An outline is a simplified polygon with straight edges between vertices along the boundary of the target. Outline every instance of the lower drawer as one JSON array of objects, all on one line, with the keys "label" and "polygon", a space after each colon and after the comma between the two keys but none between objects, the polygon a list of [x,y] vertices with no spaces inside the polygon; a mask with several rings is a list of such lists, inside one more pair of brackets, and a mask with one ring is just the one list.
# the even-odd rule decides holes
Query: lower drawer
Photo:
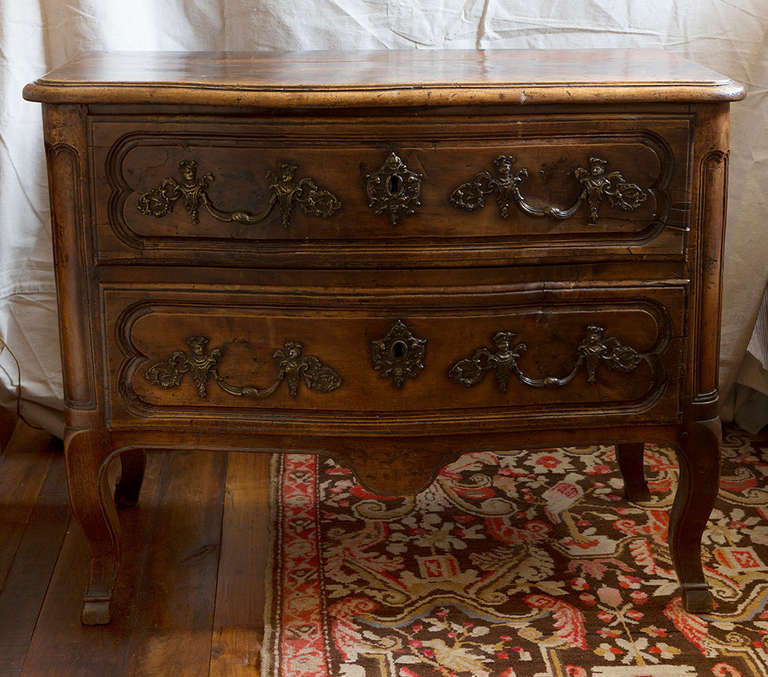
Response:
[{"label": "lower drawer", "polygon": [[171,425],[176,421],[252,421],[272,432],[311,432],[319,427],[337,434],[473,431],[480,426],[523,426],[535,419],[549,418],[554,426],[625,419],[664,421],[678,418],[685,287],[567,288],[533,291],[498,288],[394,290],[262,289],[220,291],[203,287],[169,290],[111,285],[102,288],[108,344],[110,419],[114,427],[138,424],[137,416],[154,425]]}]

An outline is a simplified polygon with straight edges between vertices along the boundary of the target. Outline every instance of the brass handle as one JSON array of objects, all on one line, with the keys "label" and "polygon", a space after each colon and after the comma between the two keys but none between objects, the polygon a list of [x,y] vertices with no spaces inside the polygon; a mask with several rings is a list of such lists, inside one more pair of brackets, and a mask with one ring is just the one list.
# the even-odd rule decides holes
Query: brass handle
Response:
[{"label": "brass handle", "polygon": [[283,348],[274,351],[272,356],[278,372],[273,383],[265,387],[251,386],[236,386],[227,382],[218,374],[217,365],[225,350],[222,346],[208,351],[209,338],[204,336],[193,336],[185,339],[191,353],[180,350],[153,364],[146,370],[144,376],[149,383],[168,389],[179,387],[185,374],[190,373],[198,395],[202,399],[207,399],[210,377],[225,392],[231,395],[263,399],[272,395],[283,381],[287,382],[290,397],[295,399],[302,381],[308,388],[327,393],[339,388],[342,382],[338,373],[314,355],[303,355],[303,343],[293,340],[285,340]]},{"label": "brass handle", "polygon": [[254,224],[264,221],[276,206],[280,209],[282,227],[287,228],[291,225],[291,216],[295,205],[299,205],[305,214],[318,217],[331,217],[341,206],[341,201],[331,192],[318,186],[313,179],[306,177],[298,180],[294,177],[298,166],[287,163],[280,163],[275,171],[267,171],[269,197],[263,209],[255,214],[243,210],[229,211],[223,210],[213,204],[207,192],[209,186],[215,177],[210,173],[198,177],[198,163],[193,160],[184,160],[179,163],[181,183],[172,177],[166,177],[158,185],[139,195],[137,209],[141,214],[161,218],[173,211],[176,202],[182,199],[193,223],[198,223],[200,207],[204,209],[218,221]]},{"label": "brass handle", "polygon": [[595,324],[586,327],[586,335],[576,350],[576,360],[570,372],[562,377],[550,376],[538,379],[527,376],[519,367],[518,360],[528,348],[527,343],[519,342],[513,345],[516,334],[509,331],[499,331],[493,338],[495,351],[484,346],[475,350],[471,355],[456,362],[449,368],[449,378],[456,383],[469,387],[479,384],[484,378],[487,371],[494,371],[498,390],[506,393],[509,379],[515,377],[523,384],[537,388],[550,386],[561,387],[568,385],[575,377],[583,364],[587,369],[587,383],[595,383],[597,369],[601,363],[614,370],[626,372],[634,371],[646,356],[639,353],[632,347],[624,345],[615,337],[604,337],[605,329]]},{"label": "brass handle", "polygon": [[455,188],[450,195],[450,203],[457,208],[474,211],[485,206],[487,196],[495,193],[500,215],[508,219],[511,207],[516,204],[524,213],[535,217],[548,216],[560,219],[570,218],[585,200],[588,207],[588,226],[596,225],[602,200],[606,199],[612,206],[627,211],[635,211],[646,199],[649,191],[627,181],[619,171],[606,172],[607,161],[597,157],[589,157],[589,168],[577,167],[573,173],[583,188],[578,198],[570,207],[563,209],[554,206],[536,207],[527,202],[520,190],[521,185],[529,176],[527,168],[515,169],[516,160],[515,156],[501,155],[493,161],[493,172],[485,170],[478,173],[468,181]]}]

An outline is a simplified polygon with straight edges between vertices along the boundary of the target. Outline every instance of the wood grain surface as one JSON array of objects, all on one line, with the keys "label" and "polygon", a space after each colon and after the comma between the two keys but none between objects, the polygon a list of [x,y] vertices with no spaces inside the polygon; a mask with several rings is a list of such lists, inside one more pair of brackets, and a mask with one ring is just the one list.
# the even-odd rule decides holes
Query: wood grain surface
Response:
[{"label": "wood grain surface", "polygon": [[0,558],[9,564],[8,586],[0,587],[0,673],[4,675],[91,677],[95,675],[168,675],[234,677],[259,674],[259,652],[263,632],[265,544],[269,507],[269,455],[184,453],[149,455],[139,506],[120,512],[128,554],[121,565],[125,575],[115,594],[123,609],[109,625],[98,628],[82,626],[77,616],[88,567],[88,545],[67,507],[62,452],[35,438],[13,445],[6,458],[0,457],[0,482],[4,487],[15,478],[21,461],[39,493],[0,495],[1,514],[16,506],[30,513],[17,544],[0,540]]},{"label": "wood grain surface", "polygon": [[[197,507],[187,512],[159,500],[155,524],[167,542],[151,572],[125,571],[128,580],[143,575],[194,589],[196,576],[211,580],[215,522],[222,515],[214,486],[195,475],[195,450],[331,452],[351,464],[368,487],[388,496],[422,489],[446,462],[464,450],[622,442],[621,468],[631,474],[630,494],[642,493],[642,442],[661,439],[676,445],[683,468],[673,516],[671,542],[686,608],[697,613],[712,608],[697,548],[717,487],[717,371],[720,293],[727,186],[729,102],[743,96],[743,87],[711,71],[653,49],[580,51],[89,54],[26,88],[26,97],[42,101],[49,171],[67,410],[66,466],[73,512],[92,551],[83,609],[84,623],[106,623],[127,601],[116,579],[121,547],[136,548],[130,522],[118,519],[105,471],[118,452],[180,448],[163,477]],[[427,346],[414,377],[399,386],[373,358],[372,346],[400,320]],[[217,632],[198,642],[161,633],[138,659],[145,670],[184,651],[207,653],[214,641],[223,655],[258,638]],[[211,621],[208,598],[186,609],[152,607],[153,624],[164,630],[177,621],[196,631]],[[117,498],[130,505],[139,488],[143,466],[137,453],[123,463],[127,479]],[[188,563],[177,549],[176,532],[187,528],[207,535]],[[225,472],[221,454],[204,456],[214,478]],[[333,209],[324,211],[316,201],[321,189],[334,193]],[[329,387],[315,387],[320,364]],[[392,173],[388,158],[412,172]]]},{"label": "wood grain surface", "polygon": [[48,74],[25,89],[26,99],[51,103],[156,103],[289,107],[298,106],[411,106],[564,103],[593,103],[667,101],[688,102],[737,100],[745,96],[743,87],[725,76],[661,50],[645,49],[593,49],[589,50],[407,50],[226,53],[144,52],[92,52]]},{"label": "wood grain surface", "polygon": [[[377,266],[401,252],[411,265],[428,261],[437,266],[454,257],[475,266],[479,258],[497,262],[505,257],[538,261],[559,257],[574,260],[652,258],[682,258],[690,214],[690,165],[686,156],[693,127],[690,112],[659,110],[645,114],[596,112],[565,118],[548,114],[460,115],[401,120],[380,116],[277,120],[260,117],[181,120],[173,115],[144,115],[127,120],[113,116],[90,117],[94,157],[92,182],[100,261],[169,261],[233,265],[233,255],[242,255],[249,265],[281,266],[295,262],[315,266],[338,264]],[[608,171],[617,171],[643,191],[643,202],[627,212],[604,201],[596,223],[589,223],[587,204],[580,204],[572,216],[562,219],[528,215],[513,201],[506,217],[499,216],[498,193],[488,194],[485,206],[470,212],[456,207],[450,200],[451,192],[483,171],[495,175],[494,162],[501,156],[513,158],[513,173],[527,172],[520,191],[530,205],[565,209],[577,203],[584,187],[574,174],[594,157],[606,161]],[[165,181],[181,181],[180,162],[197,164],[197,178],[211,176],[206,193],[213,205],[222,210],[261,213],[272,196],[269,179],[284,162],[296,167],[296,181],[307,178],[333,193],[341,204],[331,217],[308,216],[296,205],[284,225],[277,207],[260,223],[222,222],[202,207],[195,221],[179,202],[161,217],[139,211],[140,200]],[[420,207],[395,225],[368,205],[364,175],[378,171],[394,148],[409,170],[421,174]]]}]

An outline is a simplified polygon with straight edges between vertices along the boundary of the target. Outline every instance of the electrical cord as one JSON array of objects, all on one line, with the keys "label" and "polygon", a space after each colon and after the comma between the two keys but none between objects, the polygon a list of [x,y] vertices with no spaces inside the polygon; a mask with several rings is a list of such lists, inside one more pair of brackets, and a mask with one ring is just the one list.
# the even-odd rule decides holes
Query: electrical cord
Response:
[{"label": "electrical cord", "polygon": [[[22,400],[21,396],[22,392],[21,387],[22,380],[20,363],[11,349],[7,344],[1,336],[0,339],[0,357],[6,350],[15,364],[17,377],[15,386],[16,394],[16,417],[26,425],[37,430],[43,430],[43,427],[37,425],[32,423],[22,414],[21,405]],[[7,377],[12,386],[14,385],[12,377],[3,365],[0,365],[0,369]]]}]

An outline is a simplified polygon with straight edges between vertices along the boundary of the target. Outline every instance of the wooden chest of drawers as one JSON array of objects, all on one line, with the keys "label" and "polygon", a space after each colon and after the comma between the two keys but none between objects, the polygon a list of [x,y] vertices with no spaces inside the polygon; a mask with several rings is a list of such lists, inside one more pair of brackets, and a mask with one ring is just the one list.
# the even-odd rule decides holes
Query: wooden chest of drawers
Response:
[{"label": "wooden chest of drawers", "polygon": [[728,102],[744,95],[738,83],[662,52],[601,50],[589,52],[370,52],[282,54],[91,54],[26,87],[26,98],[44,103],[68,420],[66,451],[72,506],[92,546],[92,565],[82,621],[106,623],[119,560],[118,521],[104,479],[106,462],[120,453],[124,471],[115,493],[119,504],[137,500],[146,449],[303,450],[330,454],[351,465],[370,489],[388,495],[424,488],[441,466],[467,450],[616,442],[629,499],[643,498],[642,442],[669,441],[679,449],[681,478],[672,517],[670,543],[686,607],[699,612],[712,607],[700,560],[700,538],[716,494],[718,475],[717,373],[721,267],[728,152]]}]

